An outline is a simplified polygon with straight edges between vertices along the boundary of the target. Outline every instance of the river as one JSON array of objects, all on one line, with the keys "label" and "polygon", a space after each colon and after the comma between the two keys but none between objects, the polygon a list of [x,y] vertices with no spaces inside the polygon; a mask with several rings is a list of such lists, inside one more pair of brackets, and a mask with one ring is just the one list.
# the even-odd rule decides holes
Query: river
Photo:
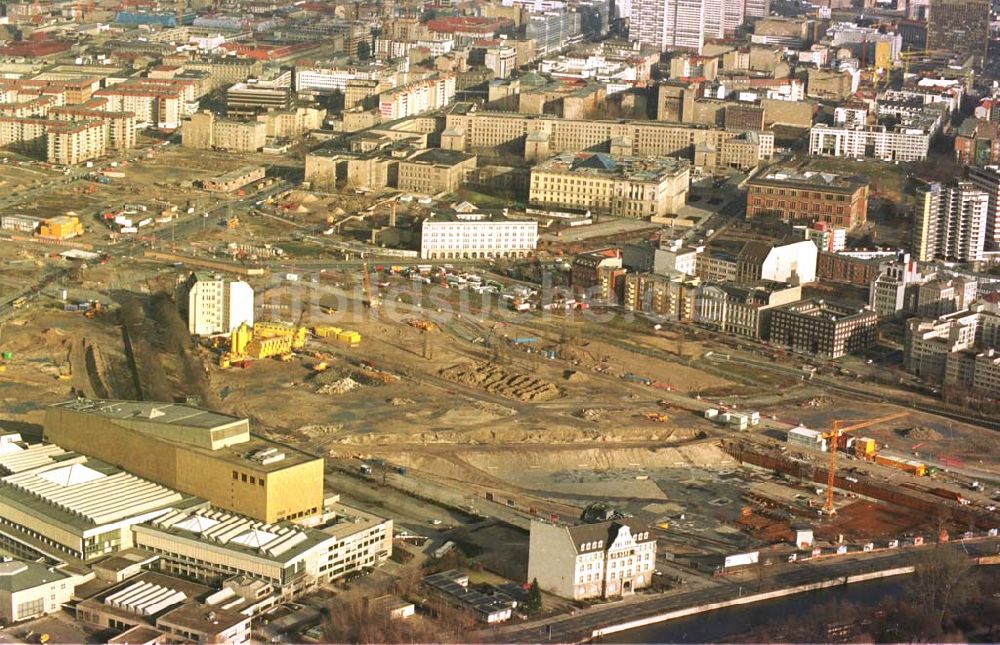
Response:
[{"label": "river", "polygon": [[884,597],[898,595],[909,576],[901,576],[888,579],[855,584],[793,595],[774,600],[727,608],[609,635],[597,641],[605,643],[703,643],[735,640],[757,626],[793,613],[800,614],[833,601],[843,601],[861,604],[876,604]]}]

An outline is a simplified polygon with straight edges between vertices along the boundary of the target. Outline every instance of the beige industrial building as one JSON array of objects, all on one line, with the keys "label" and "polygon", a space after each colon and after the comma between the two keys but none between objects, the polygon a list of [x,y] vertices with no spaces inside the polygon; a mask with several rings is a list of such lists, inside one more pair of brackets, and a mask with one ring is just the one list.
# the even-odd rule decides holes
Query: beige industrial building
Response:
[{"label": "beige industrial building", "polygon": [[204,189],[210,192],[218,192],[227,193],[232,192],[249,184],[264,179],[266,172],[264,166],[246,166],[203,181],[203,185]]},{"label": "beige industrial building", "polygon": [[0,562],[0,623],[6,625],[61,611],[63,604],[71,601],[78,578],[66,572],[43,563],[4,558]]},{"label": "beige industrial building", "polygon": [[615,521],[569,526],[533,521],[530,528],[527,580],[537,579],[541,589],[568,599],[607,598],[628,595],[651,584],[656,562],[656,538],[647,527],[631,527],[619,521]]},{"label": "beige industrial building", "polygon": [[[604,150],[630,156],[675,156],[692,160],[696,146],[705,143],[718,150],[724,141],[739,136],[742,132],[694,125],[682,125],[652,121],[635,121],[571,119],[503,112],[478,111],[464,102],[453,107],[446,116],[445,129],[441,136],[441,148],[464,151],[507,149],[523,152],[528,160],[541,160],[565,152]],[[766,131],[757,133],[760,141],[759,154],[761,160],[769,159],[774,153],[774,134]]]},{"label": "beige industrial building", "polygon": [[727,283],[701,285],[696,291],[693,322],[716,331],[761,340],[769,337],[770,310],[774,307],[801,300],[801,286],[767,281],[749,284]]},{"label": "beige industrial building", "polygon": [[529,199],[532,206],[559,209],[588,210],[617,217],[646,218],[677,214],[685,204],[689,183],[689,162],[668,158],[615,157],[602,153],[563,153],[532,168]]},{"label": "beige industrial building", "polygon": [[266,522],[311,517],[321,513],[323,505],[323,460],[251,435],[248,420],[215,413],[180,404],[94,400],[81,399],[51,406],[46,412],[44,434],[47,439],[68,449],[82,451],[170,488],[209,500],[213,505]]},{"label": "beige industrial building", "polygon": [[211,112],[201,112],[184,121],[181,130],[182,146],[198,149],[218,149],[236,152],[257,152],[266,145],[267,129],[267,120],[242,121],[217,118]]},{"label": "beige industrial building", "polygon": [[416,153],[408,158],[399,162],[398,177],[398,186],[399,190],[431,195],[442,193],[455,193],[476,169],[477,156],[451,150],[430,149]]},{"label": "beige industrial building", "polygon": [[177,510],[146,524],[134,528],[136,545],[159,556],[158,565],[163,572],[216,585],[227,578],[243,575],[267,582],[283,595],[290,596],[324,582],[380,564],[389,558],[392,552],[393,522],[355,509],[334,504],[327,506],[320,523],[311,528],[285,521],[267,523],[215,509]]}]

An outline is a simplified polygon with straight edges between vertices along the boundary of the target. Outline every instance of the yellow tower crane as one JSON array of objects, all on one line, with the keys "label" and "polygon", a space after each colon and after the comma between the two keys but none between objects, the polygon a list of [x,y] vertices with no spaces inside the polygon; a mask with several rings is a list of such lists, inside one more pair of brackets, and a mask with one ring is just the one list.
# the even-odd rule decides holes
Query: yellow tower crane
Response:
[{"label": "yellow tower crane", "polygon": [[843,421],[839,419],[834,421],[830,432],[823,434],[823,438],[829,442],[828,447],[830,454],[830,458],[828,466],[826,496],[823,511],[827,516],[836,514],[833,501],[833,493],[836,475],[837,457],[837,449],[840,436],[844,433],[869,427],[881,423],[895,420],[907,416],[908,412],[900,412],[846,426],[842,425]]}]

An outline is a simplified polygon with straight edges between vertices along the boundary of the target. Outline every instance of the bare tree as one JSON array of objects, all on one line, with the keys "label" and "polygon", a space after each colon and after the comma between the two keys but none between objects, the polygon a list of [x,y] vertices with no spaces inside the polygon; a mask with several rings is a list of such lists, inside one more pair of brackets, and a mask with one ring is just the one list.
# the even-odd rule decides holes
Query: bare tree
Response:
[{"label": "bare tree", "polygon": [[912,603],[922,609],[923,613],[937,629],[943,630],[950,612],[964,605],[972,596],[975,590],[975,583],[972,573],[972,565],[967,557],[956,549],[940,545],[922,553],[917,563],[914,575],[907,588],[909,598]]}]

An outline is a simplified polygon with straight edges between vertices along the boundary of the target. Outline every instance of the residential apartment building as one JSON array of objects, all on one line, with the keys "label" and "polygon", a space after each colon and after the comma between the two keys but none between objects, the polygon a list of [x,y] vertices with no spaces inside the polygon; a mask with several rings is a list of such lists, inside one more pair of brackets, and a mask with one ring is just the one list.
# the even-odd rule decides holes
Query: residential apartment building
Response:
[{"label": "residential apartment building", "polygon": [[265,522],[314,518],[324,512],[323,459],[250,435],[249,420],[211,412],[180,404],[77,399],[46,409],[44,437],[70,450],[84,450],[91,455],[172,489],[207,500],[215,506]]},{"label": "residential apartment building", "polygon": [[450,214],[435,214],[422,222],[420,238],[420,257],[424,259],[497,258],[504,257],[521,258],[532,255],[536,251],[538,236],[538,222],[533,220],[516,220],[481,212],[457,210]]},{"label": "residential apartment building", "polygon": [[987,248],[994,249],[1000,247],[1000,166],[994,165],[987,166],[969,166],[966,170],[966,179],[977,189],[984,192],[988,195],[988,203],[986,219],[985,241]]},{"label": "residential apartment building", "polygon": [[657,217],[676,214],[684,206],[689,186],[689,166],[687,162],[669,158],[614,157],[601,153],[563,153],[532,168],[529,199],[533,206],[546,208],[584,210],[620,217],[638,218]]},{"label": "residential apartment building", "polygon": [[701,279],[690,275],[678,272],[660,273],[638,273],[630,272],[625,274],[622,303],[626,311],[636,311],[670,320],[689,321],[693,319],[695,308],[695,295]]},{"label": "residential apartment building", "polygon": [[864,351],[875,344],[878,318],[875,312],[867,308],[860,310],[828,303],[821,300],[805,300],[774,308],[771,313],[769,340],[771,344],[786,347],[793,351],[810,354],[821,358],[830,359]]},{"label": "residential apartment building", "polygon": [[87,121],[104,121],[107,125],[107,137],[105,148],[109,150],[123,151],[136,147],[137,131],[137,123],[135,115],[130,112],[117,112],[73,106],[65,107],[54,107],[48,110],[48,118],[55,120],[64,120],[68,122]]},{"label": "residential apartment building", "polygon": [[196,272],[191,274],[181,289],[181,309],[187,320],[189,333],[200,336],[209,336],[221,334],[228,334],[244,323],[252,327],[254,320],[254,292],[250,285],[241,281],[230,281],[221,276],[202,272]]},{"label": "residential apartment building", "polygon": [[[904,368],[909,372],[931,382],[938,383],[946,382],[949,377],[952,383],[970,389],[974,387],[996,394],[1000,391],[994,384],[989,384],[995,356],[991,351],[1000,346],[1000,317],[993,308],[975,302],[970,308],[935,318],[912,318],[907,321],[904,344]],[[984,354],[979,366],[982,375],[979,386],[975,385],[976,360],[980,353]]]},{"label": "residential apartment building", "polygon": [[[662,0],[632,0],[630,24],[630,39],[662,51],[670,49],[685,49],[701,54],[706,39],[706,4],[719,6],[719,0]],[[709,37],[716,37],[721,27],[722,16],[720,10],[715,20],[715,34]]]},{"label": "residential apartment building", "polygon": [[911,249],[918,261],[929,261],[939,257],[961,262],[975,262],[983,259],[989,215],[989,195],[971,182],[960,181],[950,185],[932,182],[918,188],[914,208],[911,232]]},{"label": "residential apartment building", "polygon": [[530,530],[529,545],[528,580],[537,579],[541,589],[568,599],[607,598],[628,595],[651,584],[656,560],[656,538],[647,527],[631,527],[623,522],[615,521],[569,526],[533,521]]},{"label": "residential apartment building", "polygon": [[450,150],[430,149],[416,153],[408,158],[399,162],[398,188],[403,191],[409,191],[428,195],[456,192],[476,169],[477,156]]},{"label": "residential apartment building", "polygon": [[912,162],[926,160],[929,149],[930,134],[919,128],[897,127],[891,130],[881,125],[857,128],[849,127],[831,127],[824,124],[816,124],[810,131],[809,153],[813,156],[827,156],[859,159],[872,158],[884,161]]},{"label": "residential apartment building", "polygon": [[107,152],[109,136],[109,123],[103,119],[70,121],[55,119],[0,117],[0,147],[17,146],[23,151],[36,154],[44,154],[48,162],[63,165],[73,165],[104,156]]},{"label": "residential apartment building", "polygon": [[198,149],[217,149],[230,151],[251,153],[259,151],[267,142],[267,122],[262,120],[253,120],[247,121],[217,118],[212,112],[200,112],[185,120],[181,129],[182,146]]},{"label": "residential apartment building", "polygon": [[990,121],[969,117],[962,122],[955,135],[954,146],[956,158],[959,162],[967,165],[978,166],[1000,164],[1000,124]]},{"label": "residential apartment building", "polygon": [[286,521],[263,522],[244,516],[208,507],[173,511],[134,528],[136,545],[158,555],[157,565],[162,572],[216,585],[228,578],[241,575],[267,582],[285,598],[351,573],[374,567],[386,561],[392,553],[393,521],[339,505],[325,515],[321,523],[308,527]]},{"label": "residential apartment building", "polygon": [[804,223],[825,222],[837,227],[851,229],[866,223],[869,192],[869,182],[864,178],[809,171],[804,172],[780,169],[755,177],[749,181],[746,214],[748,219],[764,216],[772,216],[791,223]]},{"label": "residential apartment building", "polygon": [[[695,125],[688,126],[652,121],[599,120],[555,118],[543,115],[532,115],[503,112],[479,111],[464,103],[455,106],[446,116],[445,129],[441,136],[441,147],[466,151],[509,149],[524,152],[527,159],[542,160],[564,152],[611,150],[611,144],[632,156],[666,156],[693,159],[695,149],[700,144],[707,144],[718,150],[724,141],[740,136],[740,132]],[[774,152],[774,134],[758,131],[760,160],[770,159]]]},{"label": "residential apartment building", "polygon": [[418,115],[429,111],[441,109],[445,107],[454,100],[456,88],[456,78],[454,74],[449,72],[440,72],[436,77],[417,81],[382,92],[378,98],[378,109],[384,120],[393,120]]},{"label": "residential apartment building", "polygon": [[977,61],[985,61],[990,35],[990,0],[930,0],[928,4],[927,35],[927,50],[943,50],[960,54],[975,56]]}]

